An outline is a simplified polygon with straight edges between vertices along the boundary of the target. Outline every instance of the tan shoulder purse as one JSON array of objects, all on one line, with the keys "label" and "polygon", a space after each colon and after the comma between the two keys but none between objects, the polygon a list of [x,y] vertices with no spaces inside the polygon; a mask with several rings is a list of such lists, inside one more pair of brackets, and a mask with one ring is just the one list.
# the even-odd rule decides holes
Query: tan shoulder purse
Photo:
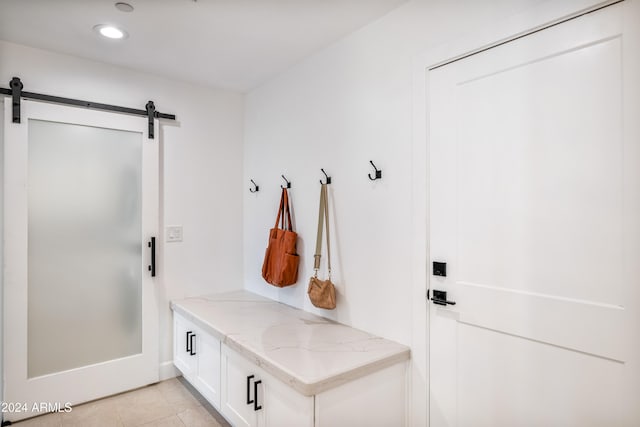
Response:
[{"label": "tan shoulder purse", "polygon": [[[327,187],[325,183],[321,185],[320,201],[316,249],[314,257],[314,276],[310,278],[308,290],[309,297],[313,305],[319,308],[328,309],[334,309],[336,305],[335,287],[331,281],[330,240],[328,206]],[[320,265],[322,243],[323,225],[323,221],[326,226],[327,260],[328,272],[328,280],[320,280],[317,276]]]}]

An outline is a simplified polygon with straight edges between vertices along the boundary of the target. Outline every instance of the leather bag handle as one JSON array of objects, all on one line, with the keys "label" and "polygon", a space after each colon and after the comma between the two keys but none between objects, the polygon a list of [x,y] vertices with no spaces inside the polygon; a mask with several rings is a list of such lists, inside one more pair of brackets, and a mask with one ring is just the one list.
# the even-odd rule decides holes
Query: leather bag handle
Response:
[{"label": "leather bag handle", "polygon": [[323,222],[326,229],[327,260],[329,279],[331,278],[330,243],[329,214],[328,207],[327,184],[321,184],[320,203],[319,209],[318,226],[316,244],[316,249],[314,257],[314,268],[315,272],[314,277],[317,277],[317,275],[320,265],[322,242],[323,226]]},{"label": "leather bag handle", "polygon": [[288,229],[289,231],[293,231],[289,204],[287,188],[283,188],[282,191],[279,208],[275,223],[274,228],[278,228],[278,224],[281,219],[281,229]]}]

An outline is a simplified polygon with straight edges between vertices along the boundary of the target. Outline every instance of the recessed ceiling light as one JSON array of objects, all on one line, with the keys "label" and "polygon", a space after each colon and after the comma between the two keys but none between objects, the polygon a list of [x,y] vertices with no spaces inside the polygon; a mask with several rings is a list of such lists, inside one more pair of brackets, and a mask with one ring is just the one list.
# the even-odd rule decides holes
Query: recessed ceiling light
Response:
[{"label": "recessed ceiling light", "polygon": [[133,6],[127,3],[123,2],[117,2],[116,4],[115,2],[115,7],[119,10],[123,12],[131,12],[134,10]]},{"label": "recessed ceiling light", "polygon": [[103,36],[112,39],[122,39],[127,37],[127,33],[123,30],[115,26],[105,24],[95,25],[93,29]]}]

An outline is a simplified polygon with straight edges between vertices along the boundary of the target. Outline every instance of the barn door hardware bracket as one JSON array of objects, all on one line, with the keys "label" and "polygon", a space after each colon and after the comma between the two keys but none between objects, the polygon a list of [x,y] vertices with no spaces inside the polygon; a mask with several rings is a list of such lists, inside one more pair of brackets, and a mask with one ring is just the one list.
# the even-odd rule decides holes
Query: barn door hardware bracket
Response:
[{"label": "barn door hardware bracket", "polygon": [[149,123],[148,139],[154,139],[154,133],[155,135],[153,119],[160,119],[175,120],[176,116],[172,114],[161,113],[157,111],[153,102],[149,101],[146,105],[144,110],[80,100],[54,96],[43,94],[23,91],[24,86],[19,77],[13,77],[10,82],[10,88],[0,88],[0,95],[12,96],[12,123],[21,123],[21,98],[28,99],[92,109],[115,112],[133,115],[148,117]]},{"label": "barn door hardware bracket", "polygon": [[148,118],[148,138],[150,139],[154,139],[154,126],[155,110],[155,106],[153,102],[154,101],[148,101],[148,102],[145,107],[146,107],[147,114]]},{"label": "barn door hardware bracket", "polygon": [[10,82],[11,93],[12,99],[12,123],[21,123],[21,100],[23,85],[20,79],[14,76]]}]

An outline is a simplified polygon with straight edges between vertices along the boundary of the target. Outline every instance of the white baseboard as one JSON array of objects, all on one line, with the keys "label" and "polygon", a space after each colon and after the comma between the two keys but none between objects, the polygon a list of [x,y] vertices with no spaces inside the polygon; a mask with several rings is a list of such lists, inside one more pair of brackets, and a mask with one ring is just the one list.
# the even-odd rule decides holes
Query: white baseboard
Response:
[{"label": "white baseboard", "polygon": [[162,381],[176,377],[182,374],[178,371],[173,364],[173,361],[167,361],[161,363],[159,367],[159,380]]}]

